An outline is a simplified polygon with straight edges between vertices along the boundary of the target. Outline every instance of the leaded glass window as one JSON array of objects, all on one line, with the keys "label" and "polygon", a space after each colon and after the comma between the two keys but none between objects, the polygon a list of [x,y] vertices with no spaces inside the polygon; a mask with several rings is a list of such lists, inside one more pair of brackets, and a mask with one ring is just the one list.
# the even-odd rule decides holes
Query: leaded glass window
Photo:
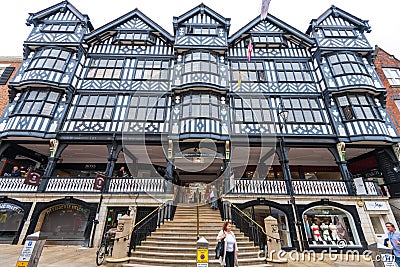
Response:
[{"label": "leaded glass window", "polygon": [[325,37],[355,37],[356,35],[354,31],[355,30],[347,29],[323,29],[323,34],[324,32]]},{"label": "leaded glass window", "polygon": [[166,119],[166,108],[167,102],[166,104],[167,99],[165,97],[151,96],[140,96],[136,95],[131,98],[130,106],[127,119],[137,121],[159,121],[164,122]]},{"label": "leaded glass window", "polygon": [[76,24],[75,23],[73,24],[44,24],[41,29],[42,32],[59,32],[72,33],[74,32],[76,28]]},{"label": "leaded glass window", "polygon": [[389,82],[390,85],[400,85],[400,71],[399,69],[391,68],[383,68],[384,73],[386,77]]},{"label": "leaded glass window", "polygon": [[75,109],[72,115],[71,119],[88,120],[105,120],[109,121],[112,120],[114,107],[116,103],[116,96],[100,95],[80,95],[74,102]]},{"label": "leaded glass window", "polygon": [[206,118],[212,118],[216,120],[220,120],[219,105],[219,101],[217,96],[213,94],[198,94],[194,93],[192,94],[184,95],[182,103],[182,118],[197,118],[201,117]]},{"label": "leaded glass window", "polygon": [[217,28],[215,27],[209,26],[211,27],[203,26],[196,26],[190,25],[186,27],[186,31],[188,34],[199,35],[208,35],[213,36],[217,35]]},{"label": "leaded glass window", "polygon": [[309,63],[305,61],[276,61],[275,66],[279,82],[312,82],[313,80],[310,68]]},{"label": "leaded glass window", "polygon": [[320,99],[316,98],[283,98],[281,105],[288,111],[288,115],[287,122],[290,123],[323,123],[327,122],[323,107],[320,102]]},{"label": "leaded glass window", "polygon": [[253,45],[255,48],[278,47],[284,47],[288,46],[286,41],[281,34],[263,34],[255,35],[253,34],[251,38]]},{"label": "leaded glass window", "polygon": [[328,59],[331,65],[333,71],[333,75],[336,76],[346,75],[353,74],[357,74],[366,75],[370,76],[364,63],[361,58],[351,53],[339,53],[341,54],[337,54],[329,56]]},{"label": "leaded glass window", "polygon": [[207,52],[196,52],[188,54],[185,57],[185,63],[183,72],[184,74],[189,73],[196,73],[200,72],[203,73],[207,73],[218,74],[218,72],[217,57],[214,55]]},{"label": "leaded glass window", "polygon": [[264,62],[250,62],[244,61],[242,62],[233,62],[231,63],[232,75],[232,79],[230,79],[234,82],[238,82],[239,78],[242,82],[267,82],[267,78],[265,65]]},{"label": "leaded glass window", "polygon": [[341,109],[342,115],[345,120],[356,120],[354,119],[363,120],[372,120],[381,119],[379,111],[374,100],[370,95],[366,94],[348,94],[350,95],[345,95],[337,97],[338,104]]},{"label": "leaded glass window", "polygon": [[121,75],[124,65],[124,59],[103,58],[101,59],[91,59],[89,67],[87,74],[87,78],[92,79],[118,79],[122,76]]},{"label": "leaded glass window", "polygon": [[272,122],[271,112],[269,100],[270,99],[259,97],[255,98],[235,98],[232,100],[233,112],[233,120],[237,123],[255,123],[268,122]]},{"label": "leaded glass window", "polygon": [[132,43],[139,44],[154,44],[156,40],[156,36],[149,32],[140,32],[124,31],[120,31],[115,38],[115,41],[124,44],[128,44]]},{"label": "leaded glass window", "polygon": [[58,48],[44,48],[46,49],[39,50],[34,56],[28,68],[28,70],[39,69],[46,69],[56,71],[64,71],[67,62],[70,54],[69,52],[62,50]]},{"label": "leaded glass window", "polygon": [[38,115],[51,116],[60,96],[60,93],[54,91],[50,91],[35,89],[24,92],[21,103],[19,103],[15,113],[19,114],[34,115]]},{"label": "leaded glass window", "polygon": [[169,80],[169,61],[167,60],[162,60],[144,59],[146,60],[139,59],[141,60],[137,60],[134,77],[135,80],[162,80],[164,81]]}]

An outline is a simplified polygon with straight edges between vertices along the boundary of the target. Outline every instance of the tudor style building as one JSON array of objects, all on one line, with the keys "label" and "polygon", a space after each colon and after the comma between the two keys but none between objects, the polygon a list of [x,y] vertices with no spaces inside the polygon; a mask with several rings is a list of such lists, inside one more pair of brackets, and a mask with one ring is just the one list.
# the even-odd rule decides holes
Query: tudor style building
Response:
[{"label": "tudor style building", "polygon": [[[114,226],[121,214],[130,213],[138,220],[161,203],[173,201],[185,204],[203,202],[211,187],[216,187],[222,195],[221,214],[228,219],[230,203],[234,203],[260,224],[266,216],[274,216],[278,221],[282,246],[287,249],[336,247],[339,239],[345,240],[349,248],[363,249],[378,238],[385,221],[394,221],[386,195],[378,185],[399,181],[399,160],[394,151],[400,139],[386,109],[385,89],[373,67],[373,51],[364,34],[370,30],[368,23],[334,6],[313,21],[305,34],[270,14],[262,21],[259,16],[235,33],[230,34],[230,21],[203,4],[173,19],[173,36],[137,9],[95,30],[88,17],[65,1],[29,16],[28,24],[34,27],[24,44],[24,61],[10,85],[10,102],[0,121],[2,168],[0,208],[5,212],[3,225],[16,225],[11,228],[0,228],[3,242],[22,242],[26,235],[38,230],[45,232],[53,243],[98,244],[104,231]],[[40,184],[32,175],[25,178],[7,176],[15,164],[42,173]],[[338,240],[316,239],[313,230],[320,229],[323,223],[337,228]]]}]

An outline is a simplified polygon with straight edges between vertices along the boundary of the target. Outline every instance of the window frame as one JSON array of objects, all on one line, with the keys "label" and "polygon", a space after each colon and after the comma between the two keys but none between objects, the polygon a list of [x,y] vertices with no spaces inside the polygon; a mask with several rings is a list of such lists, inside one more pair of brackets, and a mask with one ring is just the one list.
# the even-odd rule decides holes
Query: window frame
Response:
[{"label": "window frame", "polygon": [[[121,79],[125,66],[125,59],[110,57],[94,57],[90,59],[86,72],[85,79],[102,80],[106,79],[113,80],[117,80]],[[111,69],[111,76],[106,76]],[[110,64],[111,60],[116,62],[114,64]]]},{"label": "window frame", "polygon": [[[283,97],[279,100],[280,102],[280,106],[284,108],[288,113],[286,124],[315,124],[322,125],[329,124],[329,118],[327,118],[324,107],[321,105],[319,97]],[[279,116],[278,120],[282,119]],[[279,112],[278,108],[276,112]],[[309,119],[312,118],[312,120]]]},{"label": "window frame", "polygon": [[[327,58],[328,63],[332,72],[333,77],[338,77],[352,75],[361,75],[369,77],[372,77],[368,70],[366,65],[361,57],[354,53],[350,52],[339,52],[341,53],[336,53],[328,55]],[[346,57],[346,62],[339,58],[344,56]],[[357,71],[355,66],[358,66],[359,71]],[[341,72],[342,73],[338,73],[339,67]],[[349,58],[353,56],[353,59]]]},{"label": "window frame", "polygon": [[117,32],[117,33],[114,37],[113,43],[125,44],[129,44],[146,45],[154,45],[156,42],[156,35],[149,31],[139,31],[135,30],[133,31],[125,30],[121,30]]},{"label": "window frame", "polygon": [[[165,122],[167,119],[167,113],[168,97],[164,96],[140,95],[137,94],[131,97],[125,121],[154,122]],[[135,114],[131,114],[132,111]],[[161,117],[157,117],[161,115]]]},{"label": "window frame", "polygon": [[[79,95],[72,105],[73,111],[71,115],[68,119],[74,121],[108,121],[106,122],[114,121],[114,116],[115,110],[116,104],[117,106],[118,95],[100,94],[91,94],[93,95],[86,94],[82,94],[84,95]],[[110,110],[110,114],[109,118],[105,118],[106,112],[108,110]],[[104,104],[99,103],[100,100],[105,97],[106,97]],[[89,116],[85,116],[88,111],[92,114]],[[98,117],[96,114],[101,111],[101,116]],[[113,98],[112,103],[110,103],[110,98]],[[77,114],[79,111],[80,115]]]},{"label": "window frame", "polygon": [[[400,70],[399,68],[389,67],[384,67],[382,69],[387,80],[391,86],[400,86]],[[395,75],[389,74],[391,73],[395,73]],[[392,82],[393,80],[398,81],[396,82]]]},{"label": "window frame", "polygon": [[[46,33],[55,33],[53,32],[62,33],[73,33],[75,32],[77,27],[77,23],[45,23],[41,25],[40,30],[41,32]],[[68,28],[64,30],[62,30],[61,27],[65,26]],[[59,28],[60,29],[53,29],[58,26]],[[48,27],[50,27],[50,29],[45,29]],[[71,27],[72,29],[69,28]]]},{"label": "window frame", "polygon": [[252,62],[244,61],[238,61],[232,62],[231,60],[230,64],[231,68],[231,82],[238,83],[239,79],[239,73],[241,76],[241,83],[268,83],[268,78],[266,65],[265,61],[250,61]]},{"label": "window frame", "polygon": [[[45,47],[35,52],[35,54],[32,59],[27,68],[27,71],[36,70],[46,70],[60,72],[64,72],[67,67],[69,61],[71,57],[71,52],[68,50],[57,47]],[[53,61],[52,67],[45,67],[46,63],[50,62]],[[58,51],[58,55],[56,56],[50,54],[54,52],[52,51]],[[62,63],[62,67],[56,69],[60,62]],[[61,54],[66,54],[65,58],[61,58]],[[48,53],[45,51],[49,51]]]},{"label": "window frame", "polygon": [[[359,121],[383,121],[382,117],[379,111],[379,107],[377,105],[373,96],[367,93],[363,93],[353,94],[348,93],[346,94],[342,94],[335,97],[334,98],[337,105],[342,118],[344,122]],[[367,108],[369,108],[370,112],[368,115]],[[368,104],[363,103],[365,99]],[[371,113],[374,117],[369,117]],[[360,100],[363,96],[364,100]]]},{"label": "window frame", "polygon": [[[310,66],[311,62],[307,60],[274,60],[274,64],[277,80],[278,82],[283,83],[313,83],[315,82],[312,70]],[[289,63],[291,68],[287,68]],[[302,79],[299,79],[299,75],[301,75]]]},{"label": "window frame", "polygon": [[[210,119],[216,121],[221,121],[221,111],[220,96],[216,94],[209,92],[192,92],[186,93],[181,95],[181,115],[180,119],[182,120],[202,118]],[[206,114],[204,113],[209,112]]]},{"label": "window frame", "polygon": [[[56,91],[39,89],[33,88],[35,89],[30,89],[25,91],[12,115],[11,116],[17,115],[34,116],[53,117],[55,112],[55,108],[61,97],[61,93]],[[47,112],[49,105],[52,105],[52,108]],[[54,95],[54,98],[50,99],[51,95]]]}]

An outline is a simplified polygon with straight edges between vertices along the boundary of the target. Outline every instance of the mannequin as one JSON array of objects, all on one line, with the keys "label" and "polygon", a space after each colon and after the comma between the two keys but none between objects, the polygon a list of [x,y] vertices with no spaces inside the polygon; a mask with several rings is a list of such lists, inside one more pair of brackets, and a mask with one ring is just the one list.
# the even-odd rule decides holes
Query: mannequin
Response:
[{"label": "mannequin", "polygon": [[319,226],[314,223],[311,225],[311,229],[313,233],[314,240],[317,241],[321,241],[321,242],[323,241],[320,234],[319,227]]},{"label": "mannequin", "polygon": [[332,240],[329,234],[329,229],[328,225],[327,225],[324,223],[322,223],[320,227],[323,232],[323,239],[326,241],[332,241]]},{"label": "mannequin", "polygon": [[338,235],[337,226],[335,225],[331,222],[329,225],[329,230],[331,231],[332,239],[335,241],[339,241],[340,239]]}]

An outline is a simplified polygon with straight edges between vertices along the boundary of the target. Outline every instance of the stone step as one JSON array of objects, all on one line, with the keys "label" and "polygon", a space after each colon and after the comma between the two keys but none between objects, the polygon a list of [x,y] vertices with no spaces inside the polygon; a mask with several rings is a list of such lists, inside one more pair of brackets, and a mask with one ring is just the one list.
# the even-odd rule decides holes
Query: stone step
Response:
[{"label": "stone step", "polygon": [[[129,267],[150,266],[154,267],[159,266],[163,266],[186,267],[191,267],[196,266],[196,259],[190,260],[179,260],[175,259],[175,260],[156,258],[144,258],[130,257],[129,263],[122,266]],[[238,259],[239,266],[243,267],[247,266],[268,267],[272,267],[272,266],[257,258],[252,258],[242,259]],[[214,259],[210,259],[209,263],[209,267],[221,267],[220,263]]]},{"label": "stone step", "polygon": [[[196,251],[193,251],[191,254],[190,251],[175,253],[169,251],[167,252],[163,250],[157,251],[141,251],[137,250],[132,253],[132,257],[147,258],[155,258],[159,257],[165,259],[185,259],[187,260],[196,259]],[[252,258],[257,258],[259,254],[257,253],[259,252],[250,251],[244,252],[240,251],[239,254],[239,258],[243,259]],[[215,254],[214,250],[209,249],[209,258],[214,258]]]},{"label": "stone step", "polygon": [[[189,241],[190,242],[185,241],[175,242],[169,242],[157,240],[153,239],[151,240],[147,239],[149,240],[142,241],[142,245],[158,247],[193,247],[194,243]],[[237,243],[240,251],[240,247],[245,247],[254,246],[254,243],[249,241],[238,241]],[[209,247],[215,247],[217,243],[217,241],[210,241],[209,243]]]},{"label": "stone step", "polygon": [[[174,253],[180,253],[191,252],[195,253],[196,252],[196,248],[194,246],[190,247],[162,247],[156,246],[158,247],[153,246],[141,245],[136,248],[136,251],[149,251],[161,252],[159,251]],[[240,253],[245,252],[258,252],[259,248],[254,246],[252,244],[248,246],[242,246],[238,249],[240,249]],[[214,251],[215,247],[216,246],[212,247],[210,245],[209,252]]]},{"label": "stone step", "polygon": [[[161,228],[151,234],[151,236],[160,236],[169,237],[174,236],[178,237],[185,238],[192,236],[195,234],[196,236],[196,233],[190,232],[179,232],[171,231],[167,229],[161,229]],[[216,239],[217,235],[217,233],[215,232],[208,232],[200,231],[199,236],[200,234],[200,237],[204,236],[207,240]],[[235,236],[237,238],[245,237],[243,233],[236,233]]]},{"label": "stone step", "polygon": [[[179,236],[166,236],[158,235],[154,233],[150,236],[147,237],[147,240],[153,240],[177,242],[184,241],[188,242],[192,242],[196,243],[197,239],[197,236],[193,234],[184,238],[183,238]],[[216,235],[212,235],[214,236],[205,236],[205,238],[210,242],[208,243],[213,243],[217,242],[216,239]],[[246,237],[242,236],[243,237],[236,237],[236,240],[239,242],[245,242],[250,240]]]}]

